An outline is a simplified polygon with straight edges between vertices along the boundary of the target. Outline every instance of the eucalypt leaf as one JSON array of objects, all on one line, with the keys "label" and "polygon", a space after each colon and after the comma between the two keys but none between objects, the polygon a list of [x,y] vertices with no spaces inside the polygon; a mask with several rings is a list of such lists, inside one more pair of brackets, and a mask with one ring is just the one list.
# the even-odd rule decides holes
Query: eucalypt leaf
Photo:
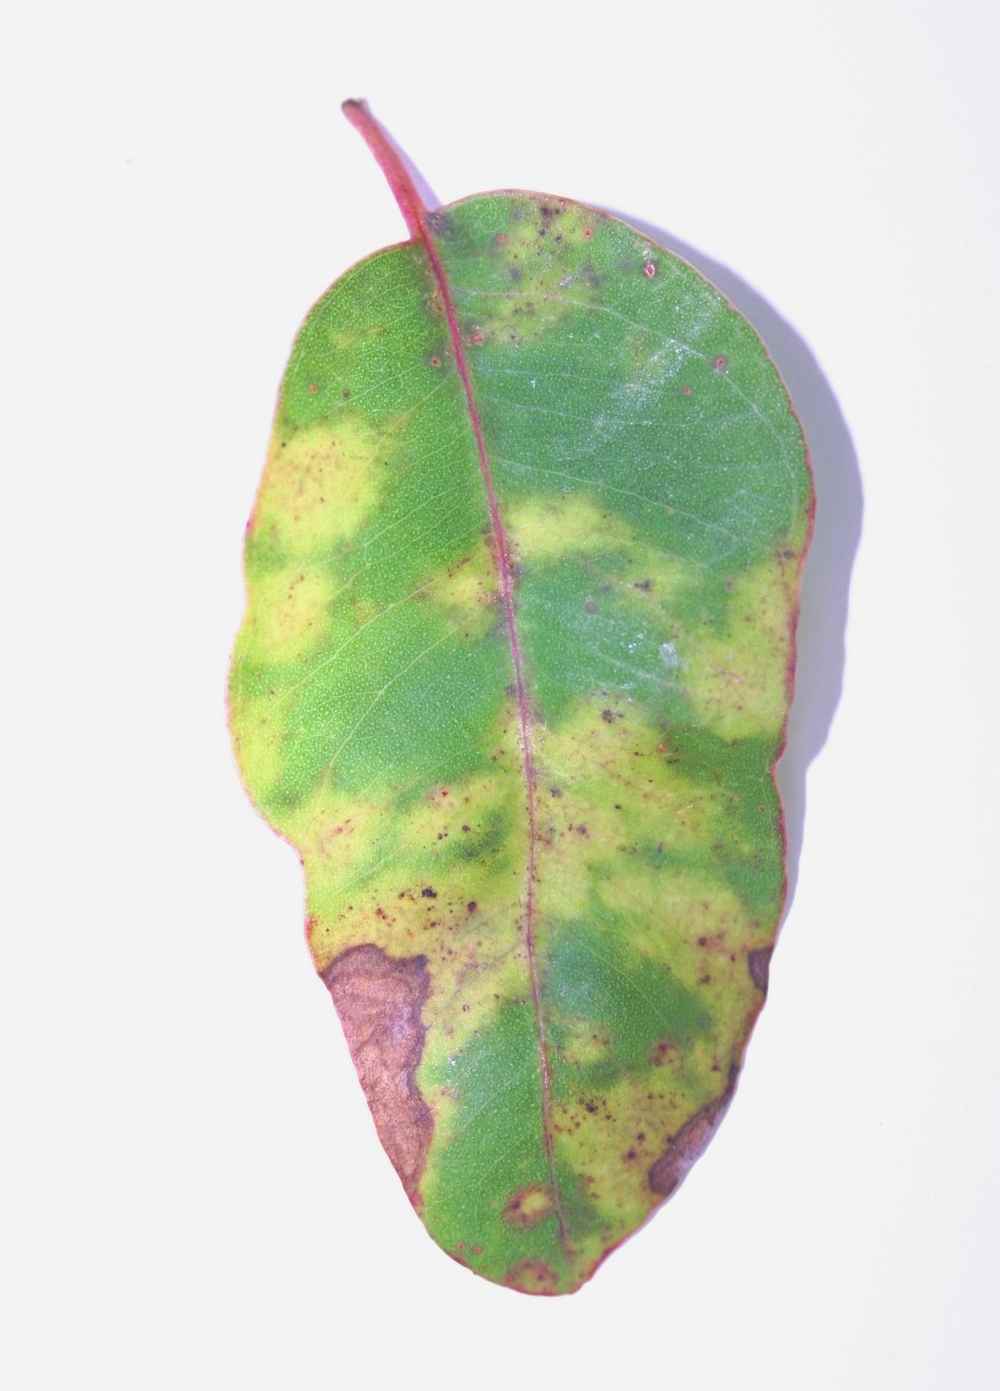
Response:
[{"label": "eucalypt leaf", "polygon": [[429,212],[396,151],[361,103],[344,106],[381,164],[407,222],[409,238],[347,270],[310,311],[292,350],[246,543],[247,609],[231,673],[231,728],[247,790],[266,818],[299,852],[307,875],[308,947],[336,1006],[382,1142],[427,1230],[446,1252],[485,1278],[531,1294],[569,1293],[674,1190],[715,1129],[732,1094],[752,1025],[762,1004],[785,885],[781,810],[773,775],[790,702],[799,575],[810,531],[812,492],[804,439],[780,378],[752,328],[698,272],[622,221],[564,198],[525,192],[484,193]]}]

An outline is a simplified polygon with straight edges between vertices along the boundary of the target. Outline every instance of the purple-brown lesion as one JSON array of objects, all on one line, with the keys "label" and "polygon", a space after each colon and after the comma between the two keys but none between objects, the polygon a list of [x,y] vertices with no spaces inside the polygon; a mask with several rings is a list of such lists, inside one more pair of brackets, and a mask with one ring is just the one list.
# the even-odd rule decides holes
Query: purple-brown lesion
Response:
[{"label": "purple-brown lesion", "polygon": [[662,1198],[670,1197],[686,1176],[688,1171],[707,1147],[723,1117],[735,1091],[738,1070],[735,1066],[730,1069],[727,1085],[722,1094],[701,1108],[671,1136],[663,1152],[650,1168],[648,1178],[650,1188]]},{"label": "purple-brown lesion", "polygon": [[535,1259],[525,1259],[512,1266],[504,1278],[504,1283],[520,1292],[536,1294],[551,1294],[556,1292],[558,1287],[558,1277],[555,1271],[543,1261]]},{"label": "purple-brown lesion", "polygon": [[515,1192],[503,1209],[502,1218],[510,1226],[526,1228],[535,1226],[554,1212],[554,1204],[551,1189],[546,1185],[529,1185]]},{"label": "purple-brown lesion", "polygon": [[749,973],[754,984],[761,993],[766,996],[768,988],[769,970],[773,948],[769,946],[751,950],[748,954],[747,961]]},{"label": "purple-brown lesion", "polygon": [[426,957],[393,958],[373,944],[363,944],[344,951],[321,973],[336,1007],[381,1141],[415,1208],[420,1206],[419,1188],[433,1131],[433,1115],[416,1085],[415,1076],[423,1052],[425,1031],[421,1013],[431,987]]}]

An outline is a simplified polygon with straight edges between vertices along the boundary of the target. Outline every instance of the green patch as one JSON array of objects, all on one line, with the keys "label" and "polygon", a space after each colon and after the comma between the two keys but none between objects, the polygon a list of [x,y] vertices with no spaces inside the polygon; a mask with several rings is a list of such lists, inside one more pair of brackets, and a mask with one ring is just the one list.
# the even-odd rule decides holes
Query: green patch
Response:
[{"label": "green patch", "polygon": [[527,999],[504,1001],[455,1056],[448,1057],[431,1072],[425,1068],[418,1079],[423,1089],[444,1088],[455,1105],[448,1124],[450,1140],[435,1152],[424,1186],[424,1216],[429,1230],[441,1246],[492,1279],[499,1280],[519,1261],[527,1258],[541,1260],[556,1268],[562,1263],[555,1213],[531,1228],[519,1228],[504,1221],[503,1211],[518,1189],[549,1183],[549,1174],[542,1133],[540,1098],[540,1065],[537,1027],[531,1000]]},{"label": "green patch", "polygon": [[546,956],[542,993],[544,1009],[551,1015],[552,1075],[556,1096],[610,1086],[624,1076],[634,1076],[649,1066],[655,1047],[664,1040],[682,1051],[711,1028],[711,1018],[703,1003],[674,976],[667,965],[630,950],[628,917],[614,915],[597,905],[592,922],[562,923],[553,933],[553,941]]}]

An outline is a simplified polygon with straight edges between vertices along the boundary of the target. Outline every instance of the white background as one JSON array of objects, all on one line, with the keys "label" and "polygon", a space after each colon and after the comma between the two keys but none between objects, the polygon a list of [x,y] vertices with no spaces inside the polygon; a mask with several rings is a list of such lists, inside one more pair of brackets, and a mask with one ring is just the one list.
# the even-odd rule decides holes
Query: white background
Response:
[{"label": "white background", "polygon": [[[562,5],[113,4],[21,6],[3,41],[6,210],[3,215],[5,723],[3,1234],[6,1385],[21,1388],[218,1388],[650,1386],[982,1391],[998,1385],[998,989],[996,683],[998,192],[995,7],[969,0]],[[237,783],[224,726],[225,667],[242,608],[241,543],[289,342],[309,303],[354,260],[404,233],[376,166],[337,109],[347,95],[366,96],[444,200],[507,184],[576,196],[660,229],[719,281],[764,334],[785,374],[813,443],[821,507],[803,617],[799,697],[784,769],[798,879],[740,1092],[715,1142],[676,1199],[571,1299],[532,1301],[474,1279],[429,1242],[378,1145],[330,1003],[306,956],[297,859],[254,815]]]}]

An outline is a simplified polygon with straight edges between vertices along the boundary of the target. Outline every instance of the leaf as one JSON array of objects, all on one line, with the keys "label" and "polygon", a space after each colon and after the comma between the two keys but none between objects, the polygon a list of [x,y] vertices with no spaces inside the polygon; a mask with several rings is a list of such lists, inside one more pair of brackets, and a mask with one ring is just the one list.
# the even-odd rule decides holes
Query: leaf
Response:
[{"label": "leaf", "polygon": [[761,1006],[785,888],[782,817],[774,779],[791,692],[798,583],[811,524],[812,490],[802,434],[778,375],[753,330],[700,274],[620,220],[561,198],[522,192],[485,193],[428,213],[398,156],[362,105],[345,104],[396,192],[412,238],[354,266],[315,305],[297,338],[281,391],[270,452],[246,538],[248,604],[231,674],[231,728],[247,790],[272,826],[298,849],[307,875],[309,949],[336,1006],[383,1145],[434,1240],[483,1277],[532,1293],[569,1293],[674,1190],[715,1129],[731,1097],[750,1031]]}]

